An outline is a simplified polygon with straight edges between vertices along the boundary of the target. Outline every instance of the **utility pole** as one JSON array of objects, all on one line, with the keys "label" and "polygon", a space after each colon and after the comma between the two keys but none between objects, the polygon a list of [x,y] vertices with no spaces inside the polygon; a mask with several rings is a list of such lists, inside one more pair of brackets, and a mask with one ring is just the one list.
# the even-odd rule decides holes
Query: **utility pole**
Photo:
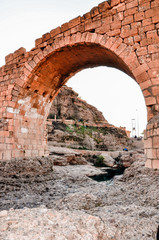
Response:
[{"label": "utility pole", "polygon": [[136,135],[136,119],[133,119],[131,120],[132,124],[132,137],[135,137]]},{"label": "utility pole", "polygon": [[138,109],[136,109],[137,115],[137,124],[138,136],[139,138],[139,118]]}]

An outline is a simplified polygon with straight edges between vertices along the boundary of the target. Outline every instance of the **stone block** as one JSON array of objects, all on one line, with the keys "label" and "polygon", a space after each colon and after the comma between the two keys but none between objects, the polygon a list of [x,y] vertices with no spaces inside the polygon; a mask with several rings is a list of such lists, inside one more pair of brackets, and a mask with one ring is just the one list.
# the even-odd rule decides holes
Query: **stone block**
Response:
[{"label": "stone block", "polygon": [[148,149],[152,149],[152,138],[147,138],[149,139],[144,140],[144,148],[146,149],[150,148]]},{"label": "stone block", "polygon": [[145,100],[147,106],[154,105],[156,104],[156,98],[154,97],[146,97]]},{"label": "stone block", "polygon": [[111,7],[113,7],[119,4],[120,4],[120,0],[111,0]]},{"label": "stone block", "polygon": [[80,24],[81,22],[81,18],[79,15],[77,18],[71,20],[71,22],[70,20],[68,24],[69,28],[72,28]]},{"label": "stone block", "polygon": [[152,160],[148,159],[147,158],[145,165],[146,168],[152,168]]},{"label": "stone block", "polygon": [[152,163],[152,168],[155,169],[159,169],[159,159],[155,159],[157,160],[153,160]]},{"label": "stone block", "polygon": [[61,28],[59,27],[56,28],[50,31],[51,38],[52,37],[53,37],[61,33]]},{"label": "stone block", "polygon": [[110,8],[110,6],[108,2],[106,1],[103,2],[98,5],[99,11],[100,13],[104,11],[105,11]]},{"label": "stone block", "polygon": [[153,148],[157,148],[155,149],[159,148],[159,136],[154,136],[153,139]]}]

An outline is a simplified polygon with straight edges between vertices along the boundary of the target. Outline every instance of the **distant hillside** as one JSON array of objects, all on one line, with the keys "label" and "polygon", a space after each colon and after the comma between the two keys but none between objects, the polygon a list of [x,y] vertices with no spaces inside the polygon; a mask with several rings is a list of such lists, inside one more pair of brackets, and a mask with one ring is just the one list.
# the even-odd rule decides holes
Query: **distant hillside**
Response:
[{"label": "distant hillside", "polygon": [[48,129],[49,137],[48,135],[49,145],[54,146],[74,148],[79,149],[102,150],[106,151],[111,150],[109,151],[121,150],[125,147],[131,149],[132,147],[132,140],[127,137],[125,130],[116,127],[108,123],[101,112],[96,108],[80,98],[79,98],[77,93],[70,88],[66,86],[64,86],[56,97],[51,108],[50,113],[48,118],[55,119],[48,121]]},{"label": "distant hillside", "polygon": [[76,120],[82,122],[86,122],[92,124],[94,124],[102,121],[107,122],[104,117],[102,113],[95,107],[89,104],[85,101],[80,98],[79,98],[78,94],[69,87],[65,86],[63,86],[59,93],[56,97],[51,108],[50,113],[48,118],[55,118],[55,114],[57,119],[69,119]]}]

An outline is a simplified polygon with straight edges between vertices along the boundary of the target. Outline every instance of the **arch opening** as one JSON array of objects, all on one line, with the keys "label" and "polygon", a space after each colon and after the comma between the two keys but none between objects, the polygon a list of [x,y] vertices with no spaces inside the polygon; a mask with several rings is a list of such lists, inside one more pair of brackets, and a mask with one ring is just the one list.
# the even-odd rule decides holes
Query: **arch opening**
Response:
[{"label": "arch opening", "polygon": [[[21,93],[18,100],[19,119],[15,121],[17,126],[14,137],[17,139],[16,145],[20,147],[21,156],[28,156],[30,157],[38,155],[48,155],[46,125],[46,121],[50,108],[55,97],[62,86],[73,76],[77,73],[85,69],[103,66],[111,67],[119,69],[124,72],[135,80],[134,76],[126,63],[114,52],[98,43],[76,43],[72,45],[67,45],[47,54],[33,69],[26,82],[25,87]],[[17,137],[19,133],[22,134],[22,138]],[[29,139],[24,139],[29,135]]]},{"label": "arch opening", "polygon": [[26,85],[25,90],[25,95],[32,95],[32,99],[35,97],[31,93],[39,94],[39,98],[41,96],[45,97],[45,101],[53,100],[61,86],[62,86],[73,76],[78,72],[84,69],[97,67],[100,66],[106,66],[110,67],[117,68],[134,78],[132,73],[128,67],[123,60],[119,58],[116,54],[98,44],[77,44],[73,46],[69,46],[59,49],[52,54],[47,56],[47,58],[43,60],[40,64],[35,67],[29,80]]},{"label": "arch opening", "polygon": [[143,136],[143,133],[146,128],[147,120],[147,111],[145,102],[143,94],[140,87],[136,81],[129,76],[123,72],[115,68],[105,67],[97,67],[92,69],[86,69],[78,73],[74,76],[67,82],[67,86],[72,87],[79,95],[83,99],[94,106],[100,111],[102,112],[106,120],[117,127],[126,127],[127,130],[132,131],[132,119],[136,119],[135,120],[136,125],[135,130],[137,132],[132,135]]}]

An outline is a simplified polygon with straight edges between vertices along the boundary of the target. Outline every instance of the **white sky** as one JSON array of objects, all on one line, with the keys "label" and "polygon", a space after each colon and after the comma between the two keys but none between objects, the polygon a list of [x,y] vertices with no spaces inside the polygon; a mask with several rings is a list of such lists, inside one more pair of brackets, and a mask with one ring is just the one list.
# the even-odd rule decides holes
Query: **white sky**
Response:
[{"label": "white sky", "polygon": [[[70,20],[91,10],[91,8],[103,1],[95,0],[41,0],[0,0],[0,59],[0,66],[5,64],[4,60],[5,56],[23,46],[28,51],[34,47],[35,40],[44,34]],[[98,68],[83,70],[74,77],[69,80],[68,85],[78,92],[81,97],[91,104],[97,107],[104,115],[108,122],[117,126],[126,126],[127,129],[131,130],[132,128],[131,119],[136,119],[136,126],[138,134],[138,125],[140,134],[146,127],[146,109],[144,99],[140,89],[136,82],[128,76],[120,71],[115,69],[104,67],[98,67]]]}]

